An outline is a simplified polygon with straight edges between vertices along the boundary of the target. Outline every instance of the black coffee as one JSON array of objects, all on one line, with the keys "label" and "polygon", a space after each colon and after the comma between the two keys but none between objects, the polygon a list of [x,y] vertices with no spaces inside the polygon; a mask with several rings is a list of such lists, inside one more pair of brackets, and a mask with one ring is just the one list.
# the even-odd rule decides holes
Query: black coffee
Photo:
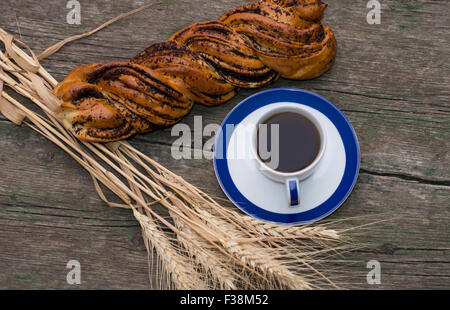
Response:
[{"label": "black coffee", "polygon": [[[299,114],[291,112],[282,112],[271,117],[262,124],[267,124],[267,136],[265,136],[259,128],[257,138],[258,154],[261,160],[277,171],[287,173],[299,171],[310,165],[318,155],[321,144],[320,134],[316,126],[307,118]],[[279,125],[279,138],[278,167],[268,164],[272,161],[273,154],[277,150],[272,150],[273,141],[272,140],[272,125]],[[265,148],[260,149],[263,137],[267,139],[267,151],[272,154],[267,158],[261,154]]]}]

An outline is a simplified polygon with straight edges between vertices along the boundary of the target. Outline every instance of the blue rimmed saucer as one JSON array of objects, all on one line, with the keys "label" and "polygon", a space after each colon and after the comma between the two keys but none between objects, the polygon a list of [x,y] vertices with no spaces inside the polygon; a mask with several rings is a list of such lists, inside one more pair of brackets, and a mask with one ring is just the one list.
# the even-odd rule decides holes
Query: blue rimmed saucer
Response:
[{"label": "blue rimmed saucer", "polygon": [[[222,124],[216,139],[214,155],[214,165],[217,178],[224,192],[235,205],[248,214],[259,219],[271,222],[291,225],[310,223],[321,219],[329,215],[342,205],[352,191],[358,176],[360,164],[360,154],[358,141],[355,133],[350,123],[344,115],[330,102],[318,95],[304,90],[294,89],[270,89],[256,94],[244,100],[231,111]],[[326,130],[327,138],[327,147],[323,158],[316,172],[309,178],[301,182],[300,187],[301,204],[296,207],[289,206],[285,185],[270,180],[261,173],[257,167],[253,158],[246,156],[251,145],[245,140],[248,136],[248,128],[255,125],[259,117],[278,103],[293,105],[301,105],[315,116]]]}]

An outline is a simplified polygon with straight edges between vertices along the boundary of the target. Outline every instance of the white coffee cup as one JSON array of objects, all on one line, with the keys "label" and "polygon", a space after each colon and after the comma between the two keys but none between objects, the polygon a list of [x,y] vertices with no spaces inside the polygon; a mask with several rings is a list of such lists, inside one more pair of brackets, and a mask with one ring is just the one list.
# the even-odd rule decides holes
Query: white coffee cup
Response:
[{"label": "white coffee cup", "polygon": [[[300,205],[300,182],[310,177],[317,169],[322,159],[325,152],[327,141],[326,132],[322,125],[319,121],[312,113],[302,106],[294,106],[287,104],[280,103],[276,105],[257,119],[255,128],[251,132],[251,142],[252,158],[254,158],[258,167],[265,177],[277,182],[286,184],[288,200],[290,206],[295,207]],[[320,144],[319,151],[315,159],[308,166],[301,170],[287,173],[278,171],[272,168],[260,158],[258,150],[258,135],[259,125],[263,124],[273,116],[284,112],[298,113],[312,122],[318,131],[320,136]]]}]

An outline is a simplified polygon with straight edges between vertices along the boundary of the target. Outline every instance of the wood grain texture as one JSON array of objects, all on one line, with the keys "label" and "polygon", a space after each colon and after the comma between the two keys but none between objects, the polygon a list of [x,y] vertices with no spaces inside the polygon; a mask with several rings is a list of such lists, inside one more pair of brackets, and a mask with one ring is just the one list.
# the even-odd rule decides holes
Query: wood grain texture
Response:
[{"label": "wood grain texture", "polygon": [[[367,25],[367,1],[342,0],[329,3],[325,20],[335,32],[340,48],[336,64],[330,72],[317,79],[305,82],[280,80],[269,87],[296,87],[314,91],[336,104],[353,123],[361,145],[362,167],[357,186],[347,202],[330,219],[341,219],[357,216],[385,214],[385,218],[396,216],[396,221],[381,223],[356,234],[356,242],[371,244],[368,248],[345,256],[353,262],[343,269],[341,284],[346,288],[385,289],[450,288],[450,194],[449,134],[450,130],[450,62],[448,50],[450,39],[450,9],[444,1],[382,1],[382,25]],[[157,275],[148,276],[148,261],[138,225],[128,211],[109,209],[96,195],[89,175],[63,152],[28,128],[15,126],[0,116],[0,288],[39,289],[148,289],[150,282],[157,282]],[[238,0],[172,0],[119,22],[92,36],[68,45],[42,63],[59,81],[76,66],[87,63],[129,59],[153,43],[167,40],[172,33],[195,22],[216,18],[227,10],[247,2]],[[66,24],[66,1],[52,0],[41,2],[26,0],[3,0],[0,4],[0,26],[23,40],[38,52],[66,37],[89,30],[120,13],[139,7],[148,1],[81,1],[82,24],[78,26]],[[156,160],[214,196],[225,198],[215,178],[211,160],[174,160],[170,155],[170,145],[176,138],[167,130],[132,138],[131,143]],[[192,126],[195,115],[202,115],[204,124],[219,123],[235,105],[256,91],[245,90],[230,102],[215,108],[197,106],[183,122]],[[366,283],[366,263],[374,258],[382,263],[382,286],[371,286]],[[80,260],[82,267],[82,285],[70,287],[66,281],[66,264],[71,259]],[[363,217],[353,219],[349,225],[362,225],[371,220]]]}]

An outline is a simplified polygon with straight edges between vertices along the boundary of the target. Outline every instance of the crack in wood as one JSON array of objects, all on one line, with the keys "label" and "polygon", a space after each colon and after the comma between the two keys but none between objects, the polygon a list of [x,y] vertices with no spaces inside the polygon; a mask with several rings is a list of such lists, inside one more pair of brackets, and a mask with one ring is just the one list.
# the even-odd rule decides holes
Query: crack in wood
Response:
[{"label": "crack in wood", "polygon": [[347,91],[337,90],[321,88],[312,88],[312,90],[317,91],[325,91],[339,93],[344,94],[357,96],[369,98],[374,99],[384,100],[397,101],[402,101],[406,102],[408,101],[407,99],[399,98],[388,97],[371,95],[368,94],[358,93]]}]

